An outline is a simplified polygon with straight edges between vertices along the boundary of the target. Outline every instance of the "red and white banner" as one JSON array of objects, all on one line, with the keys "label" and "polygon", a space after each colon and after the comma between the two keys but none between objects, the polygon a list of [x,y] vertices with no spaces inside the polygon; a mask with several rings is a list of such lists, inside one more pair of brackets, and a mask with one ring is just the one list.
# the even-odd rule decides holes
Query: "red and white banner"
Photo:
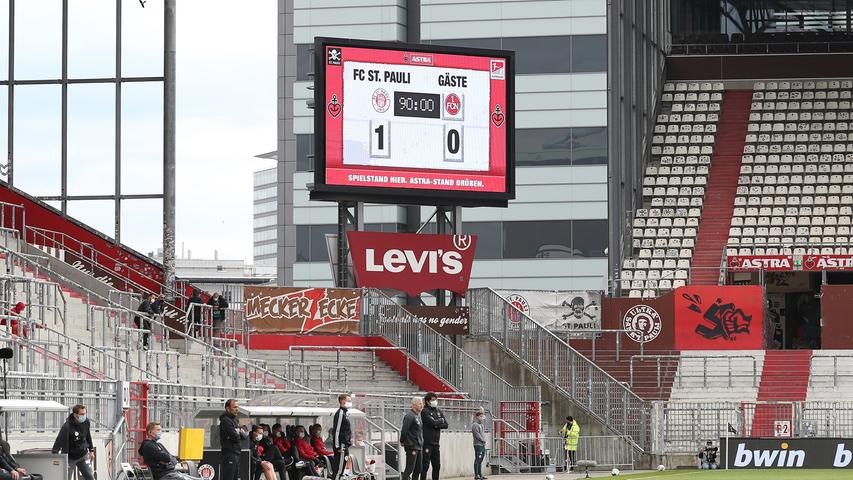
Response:
[{"label": "red and white banner", "polygon": [[853,270],[853,255],[803,255],[802,270],[807,271],[820,271],[824,270],[843,271],[848,271]]},{"label": "red and white banner", "polygon": [[675,350],[727,350],[760,349],[764,348],[763,335],[763,303],[762,286],[686,286],[675,290]]},{"label": "red and white banner", "polygon": [[770,271],[789,271],[794,269],[794,261],[792,256],[786,255],[753,255],[749,256],[741,255],[736,256],[727,256],[727,263],[729,271],[757,271],[761,270]]},{"label": "red and white banner", "polygon": [[358,287],[389,288],[413,295],[430,290],[448,290],[464,296],[468,288],[476,244],[476,236],[468,235],[447,235],[358,232],[347,232],[356,281]]},{"label": "red and white banner", "polygon": [[253,331],[301,334],[316,333],[357,334],[361,308],[361,298],[360,291],[355,289],[341,289],[246,286],[244,293],[246,301],[244,308],[247,320]]}]

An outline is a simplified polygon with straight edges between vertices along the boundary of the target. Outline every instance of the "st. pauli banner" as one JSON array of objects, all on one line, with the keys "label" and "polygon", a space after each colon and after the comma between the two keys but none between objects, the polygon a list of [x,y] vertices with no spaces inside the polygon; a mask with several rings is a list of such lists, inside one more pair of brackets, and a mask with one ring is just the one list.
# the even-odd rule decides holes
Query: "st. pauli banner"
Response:
[{"label": "st. pauli banner", "polygon": [[[467,335],[469,332],[469,311],[468,307],[446,307],[424,306],[403,306],[403,308],[439,334],[448,335]],[[406,319],[394,314],[394,310],[398,307],[391,306],[387,313],[381,316],[381,321],[388,322],[396,322],[403,323],[414,320],[410,319]]]},{"label": "st. pauli banner", "polygon": [[298,288],[290,287],[247,287],[245,289],[245,313],[251,329],[258,332],[299,334],[314,333],[358,334],[361,303],[361,291],[354,289]]},{"label": "st. pauli banner", "polygon": [[763,310],[762,286],[688,286],[678,288],[675,293],[674,304],[676,332],[675,350],[764,349]]},{"label": "st. pauli banner", "polygon": [[565,291],[543,290],[497,290],[496,292],[510,303],[544,327],[556,332],[582,333],[586,330],[601,330],[601,291]]}]

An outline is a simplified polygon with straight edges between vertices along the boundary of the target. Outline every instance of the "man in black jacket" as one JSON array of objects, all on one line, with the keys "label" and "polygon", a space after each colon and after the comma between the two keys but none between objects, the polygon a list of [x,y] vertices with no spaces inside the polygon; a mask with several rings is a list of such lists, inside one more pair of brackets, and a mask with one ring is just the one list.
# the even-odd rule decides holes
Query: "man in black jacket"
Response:
[{"label": "man in black jacket", "polygon": [[347,458],[349,454],[349,448],[352,444],[352,433],[350,423],[347,417],[347,412],[352,406],[351,396],[347,394],[342,394],[338,396],[339,404],[339,409],[334,415],[333,419],[332,436],[332,448],[334,455],[332,462],[332,468],[334,473],[333,480],[339,480],[343,473]]},{"label": "man in black jacket", "polygon": [[90,423],[86,415],[86,406],[78,404],[73,407],[71,414],[61,428],[52,449],[52,453],[66,453],[68,457],[69,479],[76,468],[84,480],[94,480],[94,475],[91,467],[87,461],[94,461],[94,448],[90,433]]},{"label": "man in black jacket", "polygon": [[143,300],[140,304],[137,310],[142,315],[135,316],[134,321],[136,328],[146,330],[146,332],[142,334],[143,345],[143,349],[147,350],[149,347],[149,343],[150,331],[152,326],[150,320],[154,313],[152,305],[153,303],[154,294],[148,293],[143,296]]},{"label": "man in black jacket", "polygon": [[404,472],[402,476],[402,480],[410,480],[413,478],[416,480],[420,477],[423,461],[422,457],[423,441],[424,441],[421,414],[423,407],[423,401],[419,396],[412,399],[412,407],[410,412],[408,412],[404,418],[400,436],[400,444],[404,447],[406,460]]},{"label": "man in black jacket", "polygon": [[204,302],[200,295],[199,289],[193,289],[192,295],[188,300],[189,306],[188,306],[190,330],[194,336],[199,336],[203,324],[202,315],[202,306]]},{"label": "man in black jacket", "polygon": [[149,468],[154,480],[201,480],[195,477],[176,471],[176,466],[178,462],[176,458],[170,454],[166,448],[159,442],[162,430],[160,424],[156,422],[149,422],[146,427],[146,437],[139,449],[138,452],[143,458],[145,465]]},{"label": "man in black jacket", "polygon": [[26,478],[30,480],[41,480],[44,478],[39,474],[30,473],[17,462],[11,454],[11,450],[9,445],[6,441],[0,440],[0,479],[15,479],[14,472],[22,479]]},{"label": "man in black jacket", "polygon": [[219,429],[221,450],[220,467],[220,476],[221,480],[237,480],[239,475],[240,463],[241,443],[249,436],[246,428],[239,426],[236,417],[238,410],[238,402],[234,399],[228,399],[225,404],[225,412],[219,418],[220,422]]},{"label": "man in black jacket", "polygon": [[423,426],[423,463],[421,475],[421,480],[426,480],[430,465],[432,466],[432,480],[439,480],[440,470],[441,466],[440,459],[440,436],[441,430],[448,428],[448,423],[443,413],[438,407],[437,394],[430,392],[424,396],[424,407],[421,413],[421,418]]}]

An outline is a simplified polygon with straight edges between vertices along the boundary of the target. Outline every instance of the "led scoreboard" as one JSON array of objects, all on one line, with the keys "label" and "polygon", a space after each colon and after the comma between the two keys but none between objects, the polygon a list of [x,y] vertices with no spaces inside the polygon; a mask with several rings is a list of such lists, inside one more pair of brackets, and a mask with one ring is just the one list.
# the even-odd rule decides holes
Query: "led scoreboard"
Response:
[{"label": "led scoreboard", "polygon": [[314,51],[315,69],[315,179],[310,198],[324,200],[352,200],[384,203],[506,206],[508,200],[514,198],[514,109],[513,52],[503,51],[328,38],[316,38]]}]

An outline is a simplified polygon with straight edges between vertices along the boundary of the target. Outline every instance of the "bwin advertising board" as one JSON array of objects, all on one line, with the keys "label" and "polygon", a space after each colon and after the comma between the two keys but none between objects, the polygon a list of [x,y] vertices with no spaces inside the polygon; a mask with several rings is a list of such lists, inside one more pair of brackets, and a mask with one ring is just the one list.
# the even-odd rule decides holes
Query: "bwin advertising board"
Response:
[{"label": "bwin advertising board", "polygon": [[775,469],[784,468],[795,469],[799,468],[822,469],[838,468],[853,469],[853,438],[804,438],[784,439],[722,438],[720,442],[723,462],[718,468],[741,469]]}]

